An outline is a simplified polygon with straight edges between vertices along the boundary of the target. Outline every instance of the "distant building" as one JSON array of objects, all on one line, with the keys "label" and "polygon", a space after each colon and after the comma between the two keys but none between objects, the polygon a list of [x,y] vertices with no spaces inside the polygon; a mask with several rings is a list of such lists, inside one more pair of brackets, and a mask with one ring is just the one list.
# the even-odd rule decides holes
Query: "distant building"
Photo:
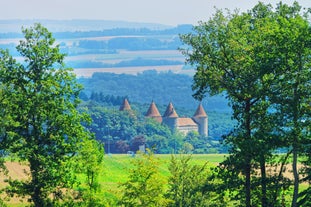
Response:
[{"label": "distant building", "polygon": [[[193,116],[194,117],[179,117],[173,106],[171,102],[169,103],[163,116],[159,113],[159,110],[158,110],[154,101],[152,101],[145,115],[147,117],[154,119],[158,122],[167,125],[172,131],[177,130],[185,134],[186,134],[191,131],[196,131],[202,136],[208,136],[208,117],[201,103],[199,105],[196,111]],[[124,100],[119,110],[122,111],[131,111],[131,107],[127,99],[124,99]]]},{"label": "distant building", "polygon": [[196,131],[202,136],[208,136],[208,117],[201,103],[199,105],[193,117],[192,118],[188,117],[179,117],[173,106],[171,102],[169,103],[163,116],[161,116],[154,102],[153,100],[145,116],[149,117],[154,119],[160,123],[167,125],[172,131],[177,130],[185,134],[186,134],[191,131]]}]

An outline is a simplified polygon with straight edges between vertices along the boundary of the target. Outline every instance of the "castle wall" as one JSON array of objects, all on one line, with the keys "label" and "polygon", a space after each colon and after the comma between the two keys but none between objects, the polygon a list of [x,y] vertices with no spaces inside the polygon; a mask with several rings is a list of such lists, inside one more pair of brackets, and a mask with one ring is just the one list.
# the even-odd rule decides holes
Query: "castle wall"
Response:
[{"label": "castle wall", "polygon": [[190,132],[193,131],[198,131],[198,126],[181,126],[183,127],[177,126],[177,130],[185,135]]},{"label": "castle wall", "polygon": [[162,124],[164,124],[168,126],[171,130],[172,132],[176,130],[175,129],[177,128],[177,116],[176,118],[174,117],[162,117]]},{"label": "castle wall", "polygon": [[195,117],[193,118],[198,125],[198,133],[202,136],[208,136],[208,118],[206,117]]}]

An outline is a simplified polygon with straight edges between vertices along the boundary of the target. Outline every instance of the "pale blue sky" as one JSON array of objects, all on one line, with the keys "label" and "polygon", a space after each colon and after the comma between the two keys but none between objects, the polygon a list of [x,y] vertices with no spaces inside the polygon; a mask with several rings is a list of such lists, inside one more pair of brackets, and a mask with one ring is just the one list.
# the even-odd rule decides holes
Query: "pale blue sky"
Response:
[{"label": "pale blue sky", "polygon": [[[259,1],[253,0],[0,0],[0,19],[87,19],[112,20],[120,20],[142,22],[159,23],[169,25],[174,25],[187,23],[194,24],[201,20],[206,21],[215,12],[214,7],[221,8],[228,8],[232,10],[238,7],[241,11],[245,11],[253,7]],[[303,7],[311,7],[311,0],[297,0]],[[270,3],[275,6],[280,0],[263,0],[261,2]],[[283,0],[283,3],[292,4],[293,0]]]}]

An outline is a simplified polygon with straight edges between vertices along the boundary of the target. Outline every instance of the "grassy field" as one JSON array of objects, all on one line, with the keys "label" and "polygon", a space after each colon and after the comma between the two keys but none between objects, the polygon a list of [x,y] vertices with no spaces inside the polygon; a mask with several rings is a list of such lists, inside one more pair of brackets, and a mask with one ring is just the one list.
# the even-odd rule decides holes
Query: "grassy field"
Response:
[{"label": "grassy field", "polygon": [[[104,186],[108,184],[115,183],[115,184],[123,182],[127,180],[127,174],[128,170],[131,165],[131,160],[135,159],[135,157],[123,154],[115,154],[111,155],[105,155],[104,167],[104,171],[100,181]],[[203,165],[207,161],[209,165],[214,166],[223,160],[225,155],[221,154],[197,154],[192,156],[192,160],[190,161],[194,164]],[[169,176],[168,166],[170,162],[172,155],[164,154],[166,155],[155,155],[159,160],[159,165],[160,171],[163,176]],[[175,155],[178,156],[180,155]]]},{"label": "grassy field", "polygon": [[[119,185],[127,180],[128,176],[128,169],[132,166],[131,161],[137,158],[126,154],[113,154],[111,155],[105,155],[104,160],[103,172],[100,174],[99,182],[103,190],[108,197],[113,197],[119,194],[120,189]],[[195,155],[192,155],[192,160],[190,161],[194,164],[204,164],[208,161],[208,165],[212,166],[216,165],[223,160],[225,155],[221,154],[199,154]],[[27,172],[28,170],[27,166],[14,162],[8,161],[6,164],[9,171],[9,176],[16,179],[28,179],[25,173],[25,169]],[[163,155],[155,155],[159,161],[159,166],[161,174],[165,177],[169,176],[168,166],[170,162],[172,155],[167,154]],[[27,203],[21,204],[20,200],[16,198],[12,198],[9,202],[9,206],[25,206]],[[1,175],[0,187],[2,187],[6,184],[2,181],[6,176]],[[81,181],[82,183],[84,178],[80,176]],[[175,155],[178,157],[179,155]]]},{"label": "grassy field", "polygon": [[[102,191],[109,200],[116,200],[119,195],[120,197],[120,184],[125,182],[128,178],[129,170],[132,166],[132,161],[141,155],[138,155],[134,157],[130,155],[124,154],[114,154],[108,155],[106,154],[104,158],[103,170],[99,178],[99,182],[101,186]],[[196,154],[191,156],[192,158],[190,162],[193,164],[204,165],[207,161],[207,165],[212,167],[217,165],[220,162],[224,160],[226,155],[222,154]],[[16,162],[7,161],[6,165],[10,173],[9,174],[12,178],[21,179],[27,179],[27,176],[25,174],[25,170],[28,171],[27,165],[23,164],[23,165]],[[155,157],[158,158],[159,164],[160,173],[164,178],[168,178],[170,174],[168,169],[171,159],[172,155],[168,154],[161,155],[156,153]],[[26,206],[27,202],[22,203],[19,199],[15,198],[8,202],[9,206]],[[288,173],[288,177],[292,178],[291,168],[289,165],[286,173],[285,171],[285,177]],[[0,188],[6,184],[2,180],[5,178],[2,174],[1,176]],[[81,176],[82,177],[77,178],[83,183],[85,182],[85,178]],[[306,183],[301,185],[301,191],[307,187]],[[177,158],[182,155],[176,155]]]},{"label": "grassy field", "polygon": [[[128,174],[130,167],[131,169],[133,159],[137,158],[128,155],[120,154],[114,154],[112,155],[105,155],[104,168],[103,174],[100,177],[99,181],[101,185],[103,191],[106,192],[106,196],[112,198],[117,195],[120,195],[120,184],[125,182],[128,178]],[[202,165],[206,163],[210,166],[215,166],[224,159],[225,155],[221,154],[197,154],[192,156],[191,163],[195,164]],[[156,155],[159,161],[159,169],[161,174],[164,178],[168,178],[170,174],[168,168],[172,155],[166,154],[161,154]],[[175,155],[178,157],[181,155]]]}]

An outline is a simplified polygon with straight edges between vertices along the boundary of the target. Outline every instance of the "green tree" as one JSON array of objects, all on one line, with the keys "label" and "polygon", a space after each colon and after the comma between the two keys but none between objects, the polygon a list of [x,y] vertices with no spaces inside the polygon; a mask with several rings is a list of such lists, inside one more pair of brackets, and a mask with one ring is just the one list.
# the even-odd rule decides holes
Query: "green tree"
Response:
[{"label": "green tree", "polygon": [[[208,193],[205,192],[207,179],[212,176],[211,175],[206,162],[203,166],[191,164],[191,156],[182,156],[178,159],[176,156],[172,156],[171,161],[169,167],[170,174],[168,182],[168,188],[166,196],[170,201],[169,206],[174,207],[186,207],[195,206],[199,207],[217,206],[215,201],[213,201],[212,197],[216,195],[210,192]],[[226,205],[223,202],[222,206]]]},{"label": "green tree", "polygon": [[[196,65],[197,71],[194,77],[193,89],[195,92],[194,96],[201,101],[207,91],[213,95],[226,91],[229,100],[233,110],[233,116],[238,123],[234,131],[231,135],[226,137],[226,141],[232,145],[231,154],[239,154],[239,160],[235,161],[236,170],[241,172],[245,178],[243,182],[244,191],[241,195],[246,207],[252,206],[251,197],[251,174],[256,152],[256,141],[253,136],[253,129],[256,128],[253,117],[256,112],[253,108],[257,105],[261,104],[261,86],[260,77],[261,73],[255,60],[256,55],[254,46],[256,43],[252,33],[249,28],[253,26],[250,21],[250,15],[229,14],[226,18],[221,11],[217,11],[213,18],[208,23],[202,23],[194,28],[195,33],[181,36],[183,42],[190,46],[192,50],[183,50],[184,54],[188,57],[187,61],[192,65]],[[228,166],[232,163],[223,163]]]},{"label": "green tree", "polygon": [[[303,120],[310,119],[302,114],[304,106],[308,106],[310,86],[309,51],[309,28],[306,17],[299,15],[300,8],[296,2],[292,7],[280,3],[274,12],[271,6],[260,3],[251,10],[245,13],[230,13],[226,16],[222,11],[217,11],[211,20],[194,27],[194,32],[180,37],[188,47],[182,50],[187,57],[187,62],[195,66],[197,71],[194,77],[193,89],[195,92],[194,96],[200,101],[208,91],[213,95],[225,92],[233,110],[233,118],[237,120],[236,128],[224,139],[232,146],[231,154],[222,166],[227,169],[223,172],[228,173],[230,169],[235,169],[238,174],[242,173],[244,180],[235,180],[236,188],[245,191],[237,197],[247,207],[252,206],[260,200],[262,206],[278,205],[275,201],[275,196],[280,188],[280,182],[275,182],[267,176],[266,162],[271,160],[273,151],[280,147],[288,147],[293,149],[293,170],[295,179],[292,206],[296,206],[298,191],[297,153],[301,148],[301,135],[305,132]],[[260,183],[255,170],[258,165],[260,170]],[[286,137],[281,137],[280,128],[286,133]],[[257,187],[261,187],[261,193],[256,192]],[[273,193],[268,188],[278,188]],[[228,182],[233,186],[233,182]]]},{"label": "green tree", "polygon": [[2,85],[2,96],[1,103],[2,114],[5,121],[1,122],[1,127],[4,131],[1,137],[1,150],[4,150],[10,154],[16,154],[18,158],[27,162],[30,168],[30,179],[21,181],[15,180],[9,181],[10,185],[7,190],[7,192],[21,196],[30,196],[34,206],[50,206],[55,201],[61,199],[64,188],[70,188],[75,181],[71,167],[68,161],[77,153],[85,139],[89,139],[90,135],[86,129],[82,126],[82,122],[88,121],[87,116],[78,112],[76,108],[79,103],[78,95],[81,90],[81,86],[76,81],[75,76],[72,71],[64,66],[64,55],[60,53],[58,45],[55,45],[55,40],[50,32],[40,24],[35,24],[33,27],[22,29],[25,39],[20,41],[17,50],[23,58],[23,64],[18,63],[5,51],[1,51],[0,61],[1,65],[0,76],[0,81]]},{"label": "green tree", "polygon": [[310,111],[311,87],[310,83],[311,71],[310,69],[311,63],[310,57],[311,53],[311,38],[309,17],[310,11],[302,14],[301,7],[297,2],[290,6],[280,3],[275,13],[275,22],[273,30],[270,31],[274,36],[273,40],[274,44],[269,47],[270,55],[265,57],[270,62],[274,62],[270,66],[274,73],[269,75],[270,83],[270,93],[269,97],[276,106],[277,114],[282,121],[279,127],[280,134],[282,134],[286,143],[286,147],[290,149],[292,153],[292,170],[294,179],[293,186],[292,207],[296,207],[298,199],[300,179],[298,165],[298,156],[304,156],[306,150],[306,146],[310,145],[310,135],[308,135],[308,126],[310,118]]},{"label": "green tree", "polygon": [[120,205],[128,207],[143,207],[148,206],[152,207],[161,206],[167,206],[167,201],[164,197],[164,186],[165,182],[164,178],[160,176],[157,159],[151,151],[147,149],[148,154],[138,154],[138,157],[133,158],[133,167],[134,168],[130,169],[128,181],[122,184],[123,190],[122,189],[123,194],[120,201]]},{"label": "green tree", "polygon": [[77,168],[79,172],[85,175],[85,187],[82,191],[83,205],[93,207],[97,206],[101,206],[105,205],[103,196],[101,194],[101,190],[100,185],[98,180],[100,175],[103,171],[104,151],[103,145],[99,143],[93,139],[83,141],[80,151],[75,161],[78,166]]}]

